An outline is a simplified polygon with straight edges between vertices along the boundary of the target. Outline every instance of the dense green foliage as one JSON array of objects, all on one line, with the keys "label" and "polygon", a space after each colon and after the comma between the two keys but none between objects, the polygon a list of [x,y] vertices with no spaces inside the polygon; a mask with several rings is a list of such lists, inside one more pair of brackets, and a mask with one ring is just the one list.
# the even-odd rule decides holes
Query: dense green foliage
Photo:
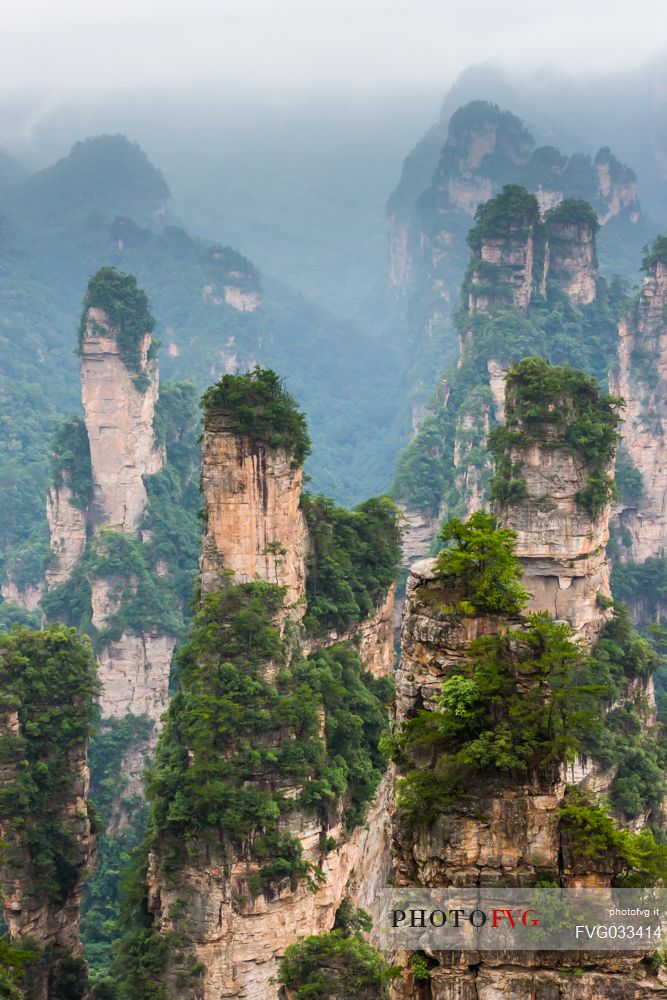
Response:
[{"label": "dense green foliage", "polygon": [[[465,662],[443,682],[435,711],[421,709],[383,741],[383,747],[396,761],[404,775],[399,786],[399,808],[411,821],[427,823],[479,785],[531,777],[583,752],[604,766],[616,768],[610,791],[611,806],[629,818],[648,809],[658,812],[665,790],[664,767],[667,760],[655,728],[646,725],[647,706],[640,687],[656,670],[661,660],[651,645],[635,631],[625,606],[617,606],[588,657],[563,622],[554,622],[546,612],[519,617],[529,595],[520,586],[521,571],[514,553],[514,532],[497,528],[495,518],[480,511],[464,523],[456,519],[445,525],[440,538],[454,546],[443,549],[436,562],[436,581],[421,584],[414,597],[441,617],[463,613],[513,616],[497,634],[473,640]],[[629,682],[641,682],[633,701],[623,697]]]},{"label": "dense green foliage", "polygon": [[509,529],[498,528],[496,518],[482,511],[477,511],[465,523],[456,518],[446,522],[438,537],[446,544],[437,559],[435,569],[445,588],[451,588],[456,600],[452,610],[460,613],[519,614],[528,599],[528,594],[521,585],[522,569],[514,553],[516,533]]},{"label": "dense green foliage", "polygon": [[539,205],[535,196],[524,188],[516,184],[507,184],[499,195],[479,205],[475,214],[475,223],[468,236],[469,246],[477,253],[485,240],[499,238],[508,240],[525,239],[533,227],[540,219]]},{"label": "dense green foliage", "polygon": [[578,854],[594,861],[606,861],[614,872],[614,884],[626,887],[641,886],[651,886],[662,883],[667,877],[667,844],[656,842],[653,832],[646,827],[636,834],[619,827],[603,805],[597,804],[586,792],[572,788],[563,806],[559,808],[561,832],[569,840]]},{"label": "dense green foliage", "polygon": [[40,627],[41,621],[41,616],[39,611],[30,612],[21,606],[9,601],[4,601],[0,603],[0,635],[9,631],[16,625],[22,625],[36,629]]},{"label": "dense green foliage", "polygon": [[[633,465],[625,448],[619,447],[617,451],[616,458],[614,485],[616,495],[621,504],[625,506],[639,506],[643,498],[644,488],[642,473]],[[618,596],[620,600],[626,600],[620,593]]]},{"label": "dense green foliage", "polygon": [[[634,629],[627,611],[622,605],[616,608],[588,657],[573,640],[567,624],[552,621],[546,613],[529,615],[521,627],[472,642],[466,669],[447,678],[437,701],[438,711],[420,711],[382,744],[405,773],[399,785],[399,808],[413,822],[431,822],[438,812],[445,811],[477,786],[524,779],[581,752],[615,771],[610,790],[610,804],[617,814],[633,819],[648,810],[657,817],[666,787],[664,773],[667,757],[657,728],[645,724],[648,707],[640,690],[631,700],[622,700],[629,681],[648,679],[661,662],[656,652]],[[428,590],[424,587],[418,597],[428,600]]]},{"label": "dense green foliage", "polygon": [[[362,822],[386,764],[378,748],[392,686],[388,679],[373,680],[349,643],[318,651],[309,658],[288,658],[289,641],[274,623],[283,606],[284,588],[260,582],[227,587],[205,596],[191,626],[190,641],[177,654],[178,691],[172,699],[147,783],[150,806],[147,838],[126,886],[118,964],[122,996],[136,1000],[159,996],[159,971],[165,962],[168,942],[156,933],[148,910],[142,878],[147,850],[158,850],[163,873],[167,875],[183,862],[213,851],[224,859],[243,854],[255,864],[247,883],[249,893],[272,892],[278,883],[306,881],[313,889],[323,878],[320,868],[303,859],[300,841],[279,827],[279,818],[298,808],[316,813],[325,831],[342,813],[350,827]],[[336,845],[323,834],[321,848],[323,856]],[[290,785],[300,788],[297,797],[289,796]]]},{"label": "dense green foliage", "polygon": [[656,267],[657,262],[667,266],[667,236],[659,236],[645,254],[641,266],[643,271],[649,271]]},{"label": "dense green foliage", "polygon": [[291,453],[294,464],[301,465],[310,451],[310,444],[305,417],[297,408],[297,403],[286,389],[284,383],[274,371],[257,367],[246,374],[225,375],[214,385],[207,389],[202,398],[202,404],[206,413],[219,413],[225,416],[226,426],[235,434],[243,435],[272,448],[284,448]]},{"label": "dense green foliage", "polygon": [[545,213],[544,218],[550,241],[556,238],[553,227],[562,225],[567,226],[583,226],[591,228],[594,233],[600,229],[596,212],[588,201],[580,199],[566,198],[556,206]]},{"label": "dense green foliage", "polygon": [[110,982],[108,975],[112,958],[112,948],[119,934],[120,882],[122,873],[130,868],[133,850],[140,844],[143,835],[145,803],[142,799],[128,798],[124,791],[127,781],[123,774],[122,765],[124,754],[143,745],[153,730],[153,723],[148,717],[128,715],[122,718],[105,720],[93,738],[89,751],[89,763],[91,775],[90,795],[104,828],[108,823],[112,802],[128,821],[126,829],[114,835],[103,830],[98,837],[95,871],[85,884],[82,906],[82,939],[92,979],[98,984]]},{"label": "dense green foliage", "polygon": [[337,912],[333,930],[326,934],[303,938],[287,948],[278,973],[278,982],[289,989],[298,1000],[347,1000],[352,997],[376,1000],[388,996],[387,985],[400,969],[389,967],[382,953],[368,944],[361,935],[371,929],[372,920],[364,910],[355,911],[346,897]]},{"label": "dense green foliage", "polygon": [[80,418],[69,418],[58,424],[52,437],[52,474],[54,486],[60,487],[65,483],[71,489],[73,505],[85,511],[92,498],[93,486],[89,442],[84,421]]},{"label": "dense green foliage", "polygon": [[122,880],[121,905],[117,928],[119,933],[115,947],[115,959],[112,967],[113,981],[122,1000],[164,1000],[165,992],[160,980],[165,967],[173,940],[171,934],[160,935],[154,927],[153,918],[148,909],[147,894],[148,851],[146,842],[133,853],[129,867],[125,867]]},{"label": "dense green foliage", "polygon": [[155,318],[150,314],[148,299],[144,292],[139,288],[135,277],[107,266],[100,269],[88,282],[79,329],[79,350],[81,350],[89,309],[96,308],[104,311],[110,324],[118,329],[117,342],[120,357],[130,371],[139,372],[141,365],[141,347],[146,333],[152,333],[155,327]]},{"label": "dense green foliage", "polygon": [[438,711],[421,710],[387,741],[393,756],[405,774],[399,785],[399,809],[414,822],[431,822],[435,815],[483,784],[521,780],[546,768],[552,769],[582,748],[584,737],[594,723],[597,688],[586,681],[581,672],[581,655],[566,624],[554,622],[546,614],[529,615],[525,626],[503,634],[476,639],[470,646],[470,661],[462,671],[443,682]]},{"label": "dense green foliage", "polygon": [[618,600],[626,603],[632,608],[635,618],[644,625],[657,621],[660,613],[667,603],[667,560],[660,557],[650,557],[642,563],[614,561],[612,568],[612,589]]},{"label": "dense green foliage", "polygon": [[527,357],[512,367],[506,377],[506,424],[491,433],[489,444],[496,457],[496,475],[492,484],[492,495],[501,500],[513,499],[520,485],[520,468],[513,460],[512,449],[527,447],[534,442],[543,448],[567,448],[574,452],[584,465],[588,474],[586,486],[577,494],[577,503],[596,517],[613,495],[613,482],[608,472],[615,454],[620,401],[614,397],[602,395],[595,380],[568,366],[552,366],[541,357]]},{"label": "dense green foliage", "polygon": [[0,938],[0,996],[5,1000],[25,1000],[25,994],[22,988],[27,970],[35,958],[34,952],[25,948],[15,946],[5,938]]},{"label": "dense green foliage", "polygon": [[54,624],[43,632],[20,628],[0,638],[0,696],[4,715],[18,710],[20,734],[3,736],[1,749],[3,762],[16,768],[15,777],[0,790],[0,813],[5,823],[13,827],[27,851],[35,878],[42,892],[55,902],[64,900],[79,877],[72,837],[63,824],[62,808],[78,776],[72,773],[72,756],[83,752],[90,735],[95,687],[95,668],[89,645],[80,640],[73,629]]},{"label": "dense green foliage", "polygon": [[[384,720],[383,704],[388,696],[386,685],[367,676],[355,652],[345,645],[287,664],[285,643],[273,622],[283,603],[282,587],[257,583],[229,587],[206,597],[194,620],[189,643],[178,654],[179,691],[172,701],[148,788],[153,804],[152,823],[156,834],[182,847],[186,831],[214,834],[221,844],[238,843],[263,832],[251,847],[284,857],[289,841],[268,844],[280,815],[300,804],[318,810],[325,819],[343,796],[349,805],[348,819],[352,825],[360,820],[381,776],[382,760],[376,748]],[[301,877],[308,867],[295,856],[279,875]],[[303,786],[298,801],[282,794],[281,787],[287,780]],[[280,668],[275,682],[265,679],[262,668],[269,660]],[[321,706],[327,714],[324,738],[319,734]],[[270,785],[260,779],[260,775],[271,775]]]},{"label": "dense green foliage", "polygon": [[[78,628],[90,636],[97,651],[108,641],[117,641],[124,632],[139,634],[144,631],[156,631],[165,634],[179,636],[183,629],[183,619],[169,578],[156,575],[144,546],[139,538],[106,528],[92,539],[68,580],[49,589],[42,602],[43,610],[49,620],[61,620]],[[107,618],[103,628],[97,629],[92,625],[91,581],[96,578],[110,581],[117,610]]]},{"label": "dense green foliage", "polygon": [[307,523],[310,543],[306,587],[308,606],[306,625],[314,632],[334,628],[343,629],[371,615],[382,600],[396,577],[401,554],[399,512],[393,501],[388,497],[371,498],[350,511],[340,507],[328,498],[305,493],[302,498],[302,507]]},{"label": "dense green foliage", "polygon": [[[462,305],[454,319],[462,347],[458,363],[441,378],[415,437],[399,456],[392,493],[411,509],[424,509],[434,515],[443,507],[451,517],[461,512],[467,499],[461,464],[473,471],[476,484],[484,491],[490,479],[490,461],[486,444],[487,426],[494,423],[494,405],[490,394],[488,362],[493,361],[507,368],[529,355],[538,355],[555,365],[571,365],[604,383],[610,366],[616,363],[617,319],[626,302],[623,282],[598,280],[595,300],[587,305],[573,306],[554,274],[542,289],[540,279],[548,236],[546,227],[540,220],[535,197],[516,185],[506,185],[500,194],[477,209],[476,224],[468,236],[473,252],[463,283]],[[505,249],[516,249],[515,243],[524,241],[532,235],[533,283],[527,309],[512,306],[513,288],[522,265],[482,260],[481,243],[486,238],[504,240]],[[566,200],[552,219],[586,218],[592,223],[595,212],[585,202]],[[584,501],[594,507],[605,486],[595,481]],[[468,296],[486,300],[482,310],[468,312]],[[432,307],[437,317],[442,311],[442,289],[438,287]],[[463,446],[464,461],[454,461],[455,440]],[[552,239],[558,239],[558,228],[552,220]],[[449,249],[443,248],[443,259],[449,260]]]},{"label": "dense green foliage", "polygon": [[660,669],[661,658],[650,643],[636,632],[625,605],[616,605],[611,621],[606,624],[588,659],[585,671],[589,681],[597,686],[602,703],[609,709],[600,718],[601,724],[591,729],[584,741],[584,750],[603,766],[616,768],[609,795],[611,805],[616,811],[628,817],[637,817],[648,809],[657,814],[666,789],[664,773],[667,757],[659,731],[646,724],[647,704],[644,696],[638,692],[631,701],[620,704],[624,685],[635,679],[644,680]]},{"label": "dense green foliage", "polygon": [[[189,382],[162,386],[156,409],[155,426],[157,443],[165,446],[167,460],[164,470],[145,478],[148,500],[140,526],[144,539],[107,529],[92,538],[68,580],[51,588],[43,598],[42,607],[48,619],[64,621],[91,636],[96,648],[128,631],[136,633],[153,629],[179,637],[184,637],[198,560],[200,525],[198,517],[200,498],[197,479],[199,459],[198,435],[199,423],[196,406],[196,390]],[[117,611],[108,617],[103,630],[95,630],[91,620],[91,579],[102,578],[110,581],[119,600]]]},{"label": "dense green foliage", "polygon": [[[483,487],[490,480],[490,461],[485,438],[485,412],[493,420],[487,363],[491,358],[509,367],[528,355],[539,355],[555,365],[571,364],[606,382],[607,366],[615,362],[616,318],[624,300],[618,284],[608,290],[602,283],[595,301],[587,306],[573,307],[560,289],[550,283],[545,300],[535,296],[526,312],[498,306],[488,314],[459,315],[460,331],[472,331],[472,336],[466,339],[460,365],[446,373],[444,380],[447,386],[446,404],[441,390],[437,391],[415,437],[399,456],[392,493],[410,507],[436,512],[444,501],[450,514],[457,514],[464,498],[455,477],[454,444],[456,436],[470,437],[471,450],[465,464],[478,469]],[[460,417],[469,410],[473,414],[472,429],[461,434]]]}]

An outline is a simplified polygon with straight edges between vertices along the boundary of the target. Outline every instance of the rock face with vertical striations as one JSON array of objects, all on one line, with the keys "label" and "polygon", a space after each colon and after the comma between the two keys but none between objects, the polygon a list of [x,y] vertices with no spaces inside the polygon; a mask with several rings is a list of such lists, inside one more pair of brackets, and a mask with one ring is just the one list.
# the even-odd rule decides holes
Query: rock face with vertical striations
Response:
[{"label": "rock face with vertical striations", "polygon": [[[421,813],[411,814],[400,783],[392,825],[395,885],[410,887],[531,886],[543,880],[564,886],[610,886],[618,870],[610,856],[593,856],[561,821],[560,811],[573,794],[608,797],[616,770],[583,755],[567,764],[564,758],[547,760],[521,776],[469,763],[463,787],[456,786],[456,762],[463,736],[449,748],[455,782],[421,804]],[[604,557],[610,505],[608,496],[594,516],[578,507],[575,494],[585,488],[590,466],[574,457],[555,421],[540,430],[542,445],[535,445],[536,426],[520,425],[517,380],[510,371],[507,398],[507,434],[513,450],[499,459],[508,459],[515,497],[498,506],[504,525],[518,532],[516,551],[524,571],[523,586],[533,593],[527,610],[545,611],[567,623],[589,651],[607,615],[596,600],[599,593],[608,595],[608,572]],[[440,780],[438,739],[425,737],[447,729],[418,729],[413,751],[405,740],[409,725],[444,709],[438,699],[448,678],[475,678],[474,666],[484,654],[479,642],[498,642],[511,683],[505,697],[518,696],[524,710],[535,696],[548,698],[541,673],[530,668],[523,654],[524,634],[533,627],[524,613],[457,610],[461,597],[460,582],[439,572],[435,559],[426,559],[414,564],[408,581],[396,689],[397,777],[404,780],[419,772],[424,780],[411,795],[429,795],[429,781]],[[428,976],[417,981],[410,970],[408,952],[395,956],[407,966],[390,990],[393,1000],[476,1000],[537,997],[559,1000],[618,997],[647,998],[667,995],[665,984],[642,953],[597,957],[574,953],[457,953],[428,951]],[[655,726],[653,691],[650,676],[625,680],[619,701],[628,709],[642,698],[641,723],[648,730]],[[599,394],[595,384],[581,376],[608,418],[610,451],[600,467],[608,472],[615,448],[613,408]],[[553,389],[569,416],[568,427],[577,417],[567,407],[567,392],[559,385]],[[553,401],[544,390],[539,397],[548,415]],[[647,818],[643,815],[632,829],[641,829]]]},{"label": "rock face with vertical striations", "polygon": [[66,581],[85,550],[88,535],[86,511],[74,503],[74,496],[71,488],[66,480],[59,484],[52,484],[47,495],[46,508],[49,527],[52,558],[47,566],[45,575],[47,588]]},{"label": "rock face with vertical striations", "polygon": [[[409,522],[426,530],[407,532],[408,560],[427,554],[433,535],[433,526],[453,511],[469,516],[486,502],[493,464],[486,450],[490,430],[505,417],[504,378],[513,361],[525,355],[560,356],[571,347],[553,343],[544,330],[554,328],[566,340],[560,316],[565,295],[572,308],[572,318],[584,337],[590,338],[591,307],[600,312],[595,331],[601,340],[599,353],[612,352],[613,322],[608,305],[608,291],[597,275],[596,234],[599,227],[593,208],[586,202],[567,198],[541,216],[537,197],[518,185],[505,185],[500,194],[479,208],[468,237],[472,253],[462,289],[462,305],[456,320],[460,338],[458,365],[445,375],[416,435],[399,460],[395,489]],[[591,367],[600,367],[600,358],[592,358]]]},{"label": "rock face with vertical striations", "polygon": [[547,230],[548,248],[548,259],[545,263],[548,277],[557,282],[575,306],[589,305],[595,299],[597,288],[597,264],[595,236],[599,226],[595,212],[586,202],[568,200],[545,214]]},{"label": "rock face with vertical striations", "polygon": [[[506,379],[506,422],[497,439],[497,506],[500,522],[517,533],[516,553],[523,568],[526,588],[530,594],[527,610],[547,610],[554,618],[568,621],[574,632],[592,642],[610,615],[605,609],[611,597],[606,550],[608,539],[618,415],[613,401],[600,397],[593,381],[570,369],[553,368],[538,358],[523,361],[511,369]],[[587,449],[579,446],[578,428],[595,422],[599,435]]]},{"label": "rock face with vertical striations", "polygon": [[[155,414],[159,391],[159,373],[147,300],[132,277],[104,267],[89,282],[80,332],[81,382],[85,421],[73,420],[63,422],[54,442],[54,478],[47,500],[52,556],[46,575],[48,590],[65,588],[73,573],[84,574],[90,599],[90,619],[97,641],[100,711],[104,726],[110,720],[121,720],[128,715],[146,717],[154,723],[152,733],[128,750],[122,766],[132,793],[142,795],[142,773],[154,747],[161,718],[167,707],[169,678],[176,636],[157,626],[142,626],[137,608],[128,620],[123,617],[128,605],[145,603],[146,585],[129,566],[133,557],[142,563],[142,522],[148,502],[146,478],[160,472],[165,466],[165,450],[156,443]],[[110,818],[110,830],[119,825],[123,817],[114,813]],[[107,562],[110,549],[117,554]],[[82,597],[74,595],[77,607]]]},{"label": "rock face with vertical striations", "polygon": [[287,587],[287,601],[291,604],[303,599],[305,592],[307,542],[306,525],[300,506],[303,471],[300,465],[295,466],[290,453],[285,448],[273,449],[263,442],[232,433],[223,415],[213,412],[206,415],[204,432],[201,482],[206,514],[200,565],[202,594],[220,588],[222,573],[232,572],[236,582],[249,582],[257,579]]},{"label": "rock face with vertical striations", "polygon": [[[246,837],[233,836],[219,829],[192,834],[186,854],[178,831],[170,837],[168,823],[155,833],[148,859],[146,910],[159,937],[177,934],[184,947],[171,955],[160,978],[166,997],[186,1000],[278,1000],[277,969],[286,948],[301,936],[328,932],[344,897],[372,910],[389,873],[389,813],[393,785],[387,775],[380,781],[364,821],[346,826],[346,801],[329,790],[316,809],[302,795],[313,777],[290,768],[283,774],[281,761],[298,753],[301,736],[288,712],[281,721],[270,721],[271,705],[284,699],[294,681],[299,684],[296,696],[305,711],[310,698],[303,672],[309,655],[312,670],[330,670],[317,659],[342,650],[357,663],[362,676],[382,677],[393,671],[393,585],[377,602],[373,615],[349,627],[316,635],[304,635],[307,560],[311,547],[301,504],[302,468],[295,443],[275,440],[280,418],[289,424],[293,402],[272,373],[257,371],[223,380],[204,397],[205,417],[201,478],[206,524],[201,557],[201,616],[222,601],[255,601],[268,601],[272,592],[280,597],[266,619],[253,625],[259,638],[266,629],[281,637],[282,650],[252,667],[245,652],[232,643],[227,654],[243,677],[248,670],[257,688],[268,684],[274,692],[265,708],[253,714],[256,734],[237,722],[238,732],[225,730],[223,716],[215,715],[208,738],[228,763],[229,775],[235,775],[242,744],[251,743],[258,763],[245,765],[242,791],[274,796],[281,805],[277,828],[312,874],[307,878],[277,873],[267,884],[265,872],[286,860],[258,853],[255,844],[271,838],[274,822],[265,817]],[[185,782],[190,768],[199,766],[204,744],[189,744],[184,721],[173,722],[184,705],[172,702],[158,749],[157,789],[163,787],[159,765],[163,746],[172,754],[171,739],[184,732]],[[198,667],[184,679],[188,702],[197,698],[193,690],[215,652],[202,650],[211,628],[220,628],[217,617],[196,642]],[[261,420],[268,408],[281,411],[275,425],[253,435],[234,425],[237,411]],[[325,753],[331,753],[328,709],[322,701],[318,708],[317,730],[309,738],[313,748],[322,739]],[[245,406],[219,403],[237,385],[245,385]],[[243,614],[223,619],[219,642],[226,643]],[[212,692],[217,705],[234,702]],[[269,747],[273,764],[261,757]],[[339,757],[337,767],[349,766]]]},{"label": "rock face with vertical striations", "polygon": [[91,515],[93,523],[126,532],[136,531],[147,500],[143,476],[158,472],[164,465],[164,456],[156,446],[153,428],[153,420],[158,391],[157,361],[149,359],[152,331],[146,332],[139,346],[139,367],[137,373],[132,372],[121,357],[118,342],[119,330],[111,324],[104,310],[91,306],[87,313],[81,349],[82,398],[90,446],[94,495]]},{"label": "rock face with vertical striations", "polygon": [[624,561],[644,562],[648,558],[665,556],[667,549],[667,435],[665,425],[665,415],[667,404],[667,241],[661,238],[645,262],[647,270],[636,304],[622,319],[619,325],[618,367],[610,376],[611,390],[625,400],[624,419],[621,429],[623,446],[631,464],[641,475],[640,495],[619,505],[617,516],[622,531],[623,545],[620,555]]},{"label": "rock face with vertical striations", "polygon": [[88,996],[87,972],[79,941],[80,907],[83,884],[95,861],[95,836],[88,810],[87,798],[89,779],[87,752],[92,722],[95,673],[90,647],[71,630],[57,624],[43,631],[18,630],[0,639],[0,736],[4,752],[0,766],[0,816],[2,907],[9,942],[35,951],[35,963],[26,976],[30,982],[25,995],[36,1000],[49,1000],[63,995],[64,978],[75,975],[83,998]]}]

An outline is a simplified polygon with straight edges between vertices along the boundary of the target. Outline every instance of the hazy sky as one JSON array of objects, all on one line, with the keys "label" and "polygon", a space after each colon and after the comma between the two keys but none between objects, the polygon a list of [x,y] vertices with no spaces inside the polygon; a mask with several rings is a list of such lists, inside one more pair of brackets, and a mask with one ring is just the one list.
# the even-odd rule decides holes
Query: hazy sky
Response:
[{"label": "hazy sky", "polygon": [[274,89],[279,96],[314,87],[378,89],[389,85],[440,86],[444,89],[465,65],[493,58],[529,69],[545,64],[569,71],[631,68],[667,48],[667,23],[663,0],[435,0],[57,0],[4,0],[0,17],[0,85],[7,101],[24,94],[48,96],[56,102],[75,93],[85,99],[102,93],[145,87],[219,82]]}]

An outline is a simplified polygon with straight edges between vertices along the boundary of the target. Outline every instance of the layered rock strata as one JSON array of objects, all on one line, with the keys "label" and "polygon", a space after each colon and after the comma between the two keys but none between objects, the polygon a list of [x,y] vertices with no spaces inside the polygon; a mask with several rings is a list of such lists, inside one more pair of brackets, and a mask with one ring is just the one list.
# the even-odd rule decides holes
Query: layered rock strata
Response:
[{"label": "layered rock strata", "polygon": [[641,499],[620,505],[616,514],[625,541],[621,556],[626,561],[642,562],[651,557],[664,557],[667,549],[667,435],[665,431],[665,414],[667,410],[667,263],[659,258],[651,265],[642,285],[636,307],[623,318],[619,325],[618,367],[610,378],[611,390],[625,400],[624,419],[621,429],[623,444],[633,466],[641,473],[642,482]]},{"label": "layered rock strata", "polygon": [[200,560],[201,590],[203,594],[219,588],[225,573],[231,573],[237,583],[261,580],[287,587],[287,603],[303,602],[305,595],[307,532],[305,520],[300,508],[303,474],[302,465],[295,466],[287,448],[271,449],[266,443],[232,433],[224,416],[213,412],[206,415],[204,432],[201,483],[205,506],[205,529]]},{"label": "layered rock strata", "polygon": [[[276,1000],[280,991],[274,980],[283,951],[300,936],[329,932],[343,897],[372,911],[377,907],[377,892],[389,875],[389,806],[393,782],[385,775],[363,825],[346,831],[341,803],[334,822],[324,826],[322,817],[300,807],[286,814],[279,826],[298,840],[305,861],[321,869],[324,879],[316,886],[282,880],[275,890],[249,892],[249,883],[262,866],[247,850],[238,850],[232,862],[220,849],[206,848],[206,861],[192,861],[165,873],[159,845],[148,861],[148,907],[160,936],[176,932],[187,944],[181,959],[171,958],[163,980],[167,996],[200,1000],[243,998],[250,1000]],[[232,433],[225,415],[214,411],[206,414],[201,478],[206,514],[201,560],[201,593],[210,594],[226,584],[261,581],[286,587],[285,606],[275,619],[295,657],[343,641],[353,642],[367,670],[375,677],[390,673],[394,665],[393,586],[371,617],[344,632],[333,631],[318,640],[300,638],[298,624],[305,610],[306,559],[309,547],[306,522],[300,507],[302,470],[288,450]],[[298,798],[300,786],[280,788],[284,796]],[[268,664],[261,669],[272,680],[276,665]],[[193,965],[200,970],[196,982],[187,974]],[[270,787],[271,774],[263,780]]]},{"label": "layered rock strata", "polygon": [[94,491],[91,515],[94,524],[126,532],[136,531],[147,500],[143,477],[157,472],[164,466],[164,455],[156,445],[153,427],[153,420],[158,393],[157,361],[148,357],[153,337],[151,331],[146,332],[139,347],[139,367],[137,373],[129,370],[121,355],[119,345],[119,330],[111,324],[104,310],[93,306],[88,310],[81,348],[82,399],[90,447]]},{"label": "layered rock strata", "polygon": [[[71,778],[66,799],[58,803],[53,828],[60,828],[68,843],[67,863],[71,868],[71,877],[67,891],[62,899],[56,899],[35,873],[25,839],[25,827],[19,816],[0,820],[0,836],[4,845],[0,860],[0,873],[4,921],[12,941],[36,945],[46,956],[31,977],[31,1000],[50,1000],[53,996],[51,979],[61,958],[81,956],[79,935],[81,898],[84,879],[94,863],[95,841],[88,816],[86,803],[89,780],[87,761],[87,744],[82,742],[68,755],[67,768]],[[0,738],[16,739],[22,737],[18,711],[11,711],[0,717]],[[16,779],[21,769],[21,761],[9,760],[0,765],[0,789],[7,789]]]},{"label": "layered rock strata", "polygon": [[74,502],[74,495],[65,475],[60,485],[52,484],[47,495],[46,504],[47,517],[50,531],[50,545],[52,556],[45,573],[47,588],[65,582],[70,576],[74,567],[84,553],[88,536],[87,511]]},{"label": "layered rock strata", "polygon": [[[474,250],[464,288],[465,313],[460,316],[461,337],[457,370],[433,404],[433,413],[452,411],[451,419],[438,418],[450,440],[443,440],[440,445],[443,458],[451,453],[454,485],[437,509],[407,509],[405,564],[426,555],[434,538],[434,528],[452,508],[468,517],[485,503],[492,471],[492,460],[485,453],[487,436],[493,424],[505,419],[504,382],[513,348],[501,323],[498,334],[490,339],[488,329],[479,324],[511,309],[518,310],[517,324],[530,317],[531,306],[545,295],[547,281],[556,281],[575,308],[592,303],[597,295],[596,220],[592,209],[581,202],[567,202],[541,219],[536,199],[525,190],[511,185],[478,213],[477,224],[470,234]],[[496,212],[504,217],[503,232],[499,234]],[[464,391],[459,386],[467,381],[478,385]]]},{"label": "layered rock strata", "polygon": [[[398,886],[523,886],[547,879],[567,887],[610,886],[614,871],[607,858],[591,860],[563,831],[558,811],[569,784],[606,797],[615,773],[583,757],[569,765],[553,763],[520,782],[489,777],[470,789],[470,796],[440,813],[429,823],[409,823],[396,811],[393,820],[394,867]],[[604,557],[608,530],[609,504],[595,518],[578,507],[574,499],[586,473],[570,452],[552,440],[545,447],[516,445],[527,492],[522,500],[501,507],[502,523],[518,532],[517,553],[524,569],[524,585],[532,594],[528,610],[545,611],[567,622],[589,649],[606,617],[596,597],[609,595],[608,570]],[[394,1000],[488,1000],[493,997],[564,999],[667,996],[667,989],[642,954],[600,956],[529,954],[429,954],[429,978],[418,982],[409,970],[409,953],[397,957],[406,961],[406,971],[391,989]],[[396,696],[396,718],[399,725],[423,709],[438,710],[435,700],[447,678],[465,672],[471,663],[471,644],[480,637],[516,634],[518,642],[526,621],[521,615],[451,615],[458,596],[436,572],[434,559],[425,559],[413,565],[407,588]],[[651,680],[635,680],[626,685],[621,700],[635,704],[639,688],[645,704],[643,724],[650,727],[655,720]],[[517,689],[526,692],[542,681],[519,667],[514,678]]]}]

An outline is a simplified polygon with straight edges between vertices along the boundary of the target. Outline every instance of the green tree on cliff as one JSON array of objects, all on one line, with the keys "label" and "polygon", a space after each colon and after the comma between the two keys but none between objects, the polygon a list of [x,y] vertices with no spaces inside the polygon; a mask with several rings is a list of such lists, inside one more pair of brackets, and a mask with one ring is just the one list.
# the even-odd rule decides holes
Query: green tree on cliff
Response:
[{"label": "green tree on cliff", "polygon": [[520,583],[522,571],[515,553],[516,533],[509,529],[498,528],[496,517],[479,510],[465,522],[453,518],[442,527],[439,537],[448,546],[439,553],[435,570],[442,580],[452,584],[462,595],[456,607],[458,611],[473,614],[477,612],[513,614],[520,614],[529,596]]}]

